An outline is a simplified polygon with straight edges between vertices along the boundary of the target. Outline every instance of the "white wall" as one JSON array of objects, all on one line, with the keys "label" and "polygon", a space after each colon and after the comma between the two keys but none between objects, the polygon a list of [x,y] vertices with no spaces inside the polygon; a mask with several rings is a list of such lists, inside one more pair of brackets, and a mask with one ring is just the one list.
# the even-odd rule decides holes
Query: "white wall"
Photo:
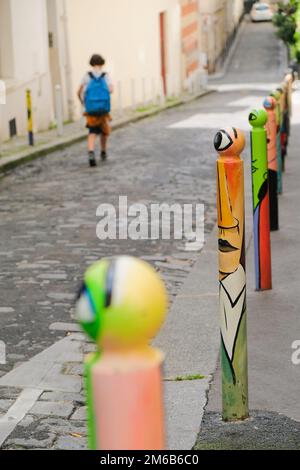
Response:
[{"label": "white wall", "polygon": [[[146,79],[146,99],[151,99],[153,86],[157,94],[159,90],[160,68],[160,50],[159,13],[165,10],[167,11],[167,51],[169,91],[178,91],[181,85],[180,52],[180,30],[181,26],[180,5],[178,0],[84,0],[66,0],[67,14],[68,41],[70,54],[74,117],[78,117],[80,110],[75,95],[76,90],[83,75],[89,68],[88,64],[90,56],[94,53],[101,53],[107,60],[107,69],[111,74],[116,87],[118,90],[118,81],[122,83],[123,106],[131,106],[131,81],[135,79],[135,85],[137,101],[141,102],[143,97],[142,88],[143,79]],[[112,104],[117,107],[117,90]]]},{"label": "white wall", "polygon": [[[8,121],[16,117],[17,122],[17,129],[19,134],[26,133],[27,124],[26,119],[26,88],[30,88],[32,92],[33,116],[35,130],[47,129],[53,116],[51,97],[51,92],[48,54],[47,23],[46,4],[45,0],[0,0],[0,12],[5,7],[4,14],[1,20],[6,24],[6,30],[1,39],[10,52],[10,65],[7,61],[4,70],[4,78],[7,90],[7,104],[1,107],[0,126],[1,137],[3,141],[8,138]],[[10,8],[10,16],[8,12],[8,1]]]}]

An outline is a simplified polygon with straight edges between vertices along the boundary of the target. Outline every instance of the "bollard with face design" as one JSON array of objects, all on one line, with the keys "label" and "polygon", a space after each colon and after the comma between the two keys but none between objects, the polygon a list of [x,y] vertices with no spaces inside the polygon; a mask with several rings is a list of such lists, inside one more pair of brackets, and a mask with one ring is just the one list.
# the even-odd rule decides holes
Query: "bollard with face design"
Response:
[{"label": "bollard with face design", "polygon": [[278,91],[270,92],[270,96],[274,98],[276,101],[276,111],[277,133],[277,137],[276,141],[277,145],[277,165],[278,187],[278,194],[282,194],[283,190],[283,179],[282,175],[283,165],[282,153],[281,140],[281,115],[280,98],[280,94]]},{"label": "bollard with face design", "polygon": [[88,407],[89,447],[93,450],[163,450],[165,446],[161,369],[164,357],[161,351],[150,347],[149,343],[158,332],[165,318],[167,306],[167,297],[164,285],[153,268],[143,261],[130,257],[120,257],[113,260],[104,259],[89,268],[85,274],[84,281],[77,300],[76,312],[78,320],[85,331],[96,343],[98,348],[97,353],[89,356],[85,364],[86,387]]},{"label": "bollard with face design", "polygon": [[252,127],[251,138],[252,176],[253,206],[254,222],[254,243],[255,257],[256,291],[272,289],[271,256],[270,225],[270,207],[269,196],[268,173],[267,144],[267,133],[265,127],[268,119],[268,115],[265,109],[261,109],[252,111],[249,116],[249,122]]},{"label": "bollard with face design", "polygon": [[245,250],[244,203],[244,167],[240,155],[245,145],[245,137],[241,130],[233,128],[227,128],[219,131],[215,137],[214,146],[219,155],[217,163],[217,198],[219,241],[219,256],[220,310],[221,342],[222,387],[223,405],[223,421],[234,421],[246,419],[249,415],[248,404],[248,381],[247,348],[246,299]]},{"label": "bollard with face design", "polygon": [[[293,86],[294,78],[293,73],[290,72],[289,71],[285,77],[284,81],[287,86],[287,104],[289,119],[290,120],[292,116],[292,100]],[[290,126],[289,129],[287,130],[290,130]]]},{"label": "bollard with face design", "polygon": [[277,183],[278,179],[277,171],[278,173],[277,156],[277,132],[276,109],[276,100],[272,97],[268,96],[264,101],[264,107],[268,114],[268,120],[266,125],[267,137],[268,165],[269,194],[270,200],[270,225],[271,231],[275,231],[279,230],[279,219],[278,196],[278,187]]}]

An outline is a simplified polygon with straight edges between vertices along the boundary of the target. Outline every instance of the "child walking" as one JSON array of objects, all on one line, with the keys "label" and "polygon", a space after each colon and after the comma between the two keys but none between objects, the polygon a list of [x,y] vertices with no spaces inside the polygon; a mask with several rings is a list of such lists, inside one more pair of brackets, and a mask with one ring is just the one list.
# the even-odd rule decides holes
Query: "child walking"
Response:
[{"label": "child walking", "polygon": [[103,162],[107,159],[107,143],[111,130],[110,122],[111,118],[110,114],[111,104],[110,96],[113,91],[113,85],[110,76],[104,70],[105,60],[101,55],[95,54],[90,59],[91,72],[86,73],[82,80],[78,92],[79,99],[85,108],[85,114],[87,121],[87,128],[89,129],[88,142],[88,149],[89,163],[91,167],[97,166],[95,155],[95,145],[97,136],[100,136],[101,153],[100,157]]}]

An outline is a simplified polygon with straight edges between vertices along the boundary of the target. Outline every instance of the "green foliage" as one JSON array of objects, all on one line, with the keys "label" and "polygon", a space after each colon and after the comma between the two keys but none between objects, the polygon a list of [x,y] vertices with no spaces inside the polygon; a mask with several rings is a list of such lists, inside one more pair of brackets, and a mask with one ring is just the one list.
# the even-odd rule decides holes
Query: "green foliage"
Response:
[{"label": "green foliage", "polygon": [[287,3],[279,2],[278,5],[278,10],[274,16],[273,21],[274,24],[277,28],[277,34],[279,38],[283,40],[288,47],[296,45],[298,40],[297,35],[297,16],[298,10],[300,6],[300,0],[291,0]]}]

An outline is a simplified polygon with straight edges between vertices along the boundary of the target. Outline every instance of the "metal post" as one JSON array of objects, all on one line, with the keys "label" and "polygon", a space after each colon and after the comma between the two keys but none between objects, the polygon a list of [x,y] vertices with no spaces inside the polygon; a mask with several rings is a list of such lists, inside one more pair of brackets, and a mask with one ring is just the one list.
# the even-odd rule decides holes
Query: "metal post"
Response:
[{"label": "metal post", "polygon": [[28,88],[26,91],[27,111],[27,116],[28,126],[27,124],[28,130],[28,141],[30,146],[34,146],[34,141],[33,124],[32,109],[31,92]]},{"label": "metal post", "polygon": [[154,76],[151,81],[151,89],[152,101],[153,105],[156,105],[157,101],[156,88],[156,82],[154,78]]},{"label": "metal post", "polygon": [[62,93],[61,86],[56,84],[55,91],[56,110],[56,114],[57,130],[58,136],[63,136],[64,131],[63,118],[63,114],[62,97]]},{"label": "metal post", "polygon": [[268,175],[267,142],[267,132],[265,128],[268,119],[268,115],[265,109],[251,111],[249,118],[249,122],[252,127],[251,136],[252,177],[253,203],[254,225],[255,272],[256,276],[256,291],[272,289],[271,256],[270,227],[270,203],[269,198]]},{"label": "metal post", "polygon": [[[145,262],[129,257],[121,257],[113,260],[105,259],[89,268],[84,277],[84,282],[77,301],[76,314],[81,325],[86,332],[97,344],[98,352],[88,357],[85,363],[86,389],[88,406],[89,444],[90,450],[165,450],[165,440],[162,381],[161,371],[164,358],[162,352],[149,346],[150,342],[159,330],[165,318],[167,306],[167,296],[165,286],[153,268]],[[118,299],[114,298],[118,290]]]},{"label": "metal post", "polygon": [[271,231],[275,231],[279,230],[279,219],[278,196],[278,187],[277,180],[278,182],[277,170],[278,167],[277,162],[277,132],[276,109],[276,102],[275,98],[271,97],[267,97],[264,101],[264,106],[268,114],[268,120],[266,125],[267,137],[268,166],[269,193],[270,201],[270,225]]},{"label": "metal post", "polygon": [[122,94],[122,82],[120,81],[118,81],[118,113],[121,117],[123,111]]},{"label": "metal post", "polygon": [[137,107],[136,102],[136,94],[135,79],[132,79],[131,82],[131,94],[132,106],[132,110],[135,111],[136,111]]},{"label": "metal post", "polygon": [[219,155],[217,163],[217,200],[219,237],[219,265],[221,346],[222,385],[223,407],[223,421],[234,421],[246,419],[249,415],[248,402],[247,320],[246,307],[245,225],[244,202],[244,165],[240,155],[245,145],[245,137],[243,131],[233,128],[227,128],[218,132],[214,142],[215,148]]},{"label": "metal post", "polygon": [[282,194],[283,190],[282,166],[282,161],[281,140],[281,113],[279,99],[279,94],[276,90],[270,94],[270,96],[275,98],[276,100],[276,110],[277,132],[277,165],[278,173],[277,171],[278,179],[278,194]]}]

